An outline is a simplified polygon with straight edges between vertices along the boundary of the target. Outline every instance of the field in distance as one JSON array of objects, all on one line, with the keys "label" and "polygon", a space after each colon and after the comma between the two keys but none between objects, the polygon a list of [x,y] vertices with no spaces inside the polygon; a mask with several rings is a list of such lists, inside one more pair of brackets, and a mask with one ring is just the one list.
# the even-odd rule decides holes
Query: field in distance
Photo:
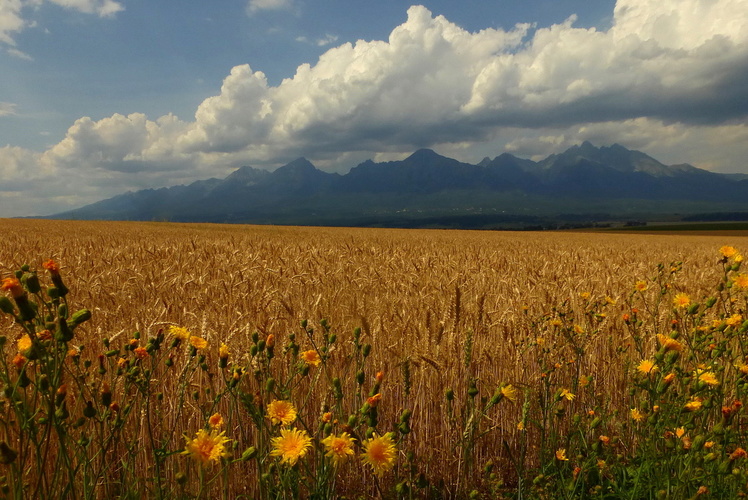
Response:
[{"label": "field in distance", "polygon": [[[472,377],[489,392],[501,382],[523,388],[539,379],[542,368],[527,348],[537,337],[536,320],[560,307],[583,311],[592,300],[607,304],[588,340],[582,373],[594,376],[595,390],[626,408],[625,394],[617,394],[626,374],[610,360],[631,341],[621,316],[629,310],[636,281],[653,278],[660,263],[683,262],[674,287],[700,301],[722,278],[719,249],[724,244],[748,251],[748,235],[668,235],[547,232],[507,232],[288,227],[197,224],[28,220],[0,220],[0,275],[4,278],[24,263],[43,272],[41,262],[51,258],[58,262],[71,291],[72,309],[85,306],[93,312],[78,341],[89,351],[98,352],[104,338],[121,342],[137,331],[147,337],[170,325],[181,325],[215,345],[226,342],[235,360],[245,358],[253,331],[265,338],[271,333],[281,347],[304,319],[316,326],[324,317],[343,343],[350,342],[353,329],[361,326],[363,340],[373,346],[369,367],[384,374],[381,422],[395,421],[404,407],[413,409],[414,452],[427,460],[432,473],[456,484],[459,453],[449,447],[433,447],[456,437],[445,416],[442,396],[448,388],[458,389]],[[519,437],[520,404],[500,406],[494,417],[502,432],[489,435],[476,446],[477,462],[509,463],[503,442],[511,447]],[[465,338],[472,342],[472,363],[465,364]],[[3,330],[13,332],[11,320],[2,318]],[[403,390],[406,364],[409,394]]]}]

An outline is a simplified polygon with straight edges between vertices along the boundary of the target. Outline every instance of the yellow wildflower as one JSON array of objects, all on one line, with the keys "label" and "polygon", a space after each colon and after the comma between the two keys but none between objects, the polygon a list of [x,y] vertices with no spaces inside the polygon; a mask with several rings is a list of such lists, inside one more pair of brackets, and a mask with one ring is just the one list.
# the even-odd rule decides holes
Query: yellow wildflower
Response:
[{"label": "yellow wildflower", "polygon": [[635,287],[636,291],[641,292],[642,292],[648,289],[648,286],[646,282],[642,280],[640,280],[636,282]]},{"label": "yellow wildflower", "polygon": [[682,351],[684,347],[682,343],[677,340],[670,337],[664,334],[658,333],[657,338],[661,346],[667,351]]},{"label": "yellow wildflower", "polygon": [[373,468],[375,474],[380,476],[394,467],[396,459],[397,451],[395,444],[389,434],[383,436],[379,436],[375,433],[372,438],[366,440],[363,444],[362,461]]},{"label": "yellow wildflower", "polygon": [[555,455],[556,459],[560,461],[567,461],[569,460],[566,455],[566,449],[562,448],[556,450]]},{"label": "yellow wildflower", "polygon": [[712,387],[719,385],[719,382],[714,372],[708,371],[700,374],[698,378],[702,382]]},{"label": "yellow wildflower", "polygon": [[291,402],[283,400],[275,400],[268,404],[266,411],[266,416],[270,419],[273,424],[277,424],[288,425],[295,421],[297,416],[297,412],[294,406]]},{"label": "yellow wildflower", "polygon": [[311,366],[316,367],[321,363],[321,358],[316,350],[312,349],[313,350],[308,350],[301,353],[301,358],[306,364]]},{"label": "yellow wildflower", "polygon": [[719,250],[723,257],[729,258],[733,256],[737,253],[737,250],[732,246],[724,245],[726,246],[722,246]]},{"label": "yellow wildflower", "polygon": [[636,421],[639,422],[643,420],[645,418],[645,414],[636,408],[632,408],[630,411],[631,418]]},{"label": "yellow wildflower", "polygon": [[733,284],[739,288],[743,289],[748,288],[748,274],[742,273],[733,277]]},{"label": "yellow wildflower", "polygon": [[698,411],[702,406],[702,399],[700,398],[694,398],[694,399],[684,405],[684,409],[690,412]]},{"label": "yellow wildflower", "polygon": [[185,436],[186,443],[185,450],[181,453],[190,456],[204,466],[209,464],[210,461],[218,462],[224,457],[230,455],[225,444],[230,440],[224,436],[224,432],[218,433],[215,429],[209,433],[204,429],[198,430],[195,438],[190,439]]},{"label": "yellow wildflower", "polygon": [[590,292],[583,292],[579,294],[580,298],[584,300],[588,300],[589,299],[591,295]]},{"label": "yellow wildflower", "polygon": [[516,402],[518,396],[518,392],[516,388],[511,384],[507,384],[501,388],[501,392],[504,397],[512,402]]},{"label": "yellow wildflower", "polygon": [[299,459],[304,457],[311,447],[311,438],[305,430],[293,429],[281,429],[279,437],[272,438],[271,441],[273,448],[270,452],[271,456],[281,457],[281,463],[286,463],[292,466],[296,464]]},{"label": "yellow wildflower", "polygon": [[24,353],[29,350],[32,346],[32,341],[29,336],[24,334],[23,336],[18,339],[17,344],[17,348],[19,353]]},{"label": "yellow wildflower", "polygon": [[204,349],[208,347],[208,343],[207,340],[197,336],[190,336],[189,341],[191,346],[195,348],[196,349]]},{"label": "yellow wildflower", "polygon": [[683,293],[679,293],[674,297],[673,302],[674,306],[678,308],[684,308],[689,306],[691,302],[690,298],[687,294]]},{"label": "yellow wildflower", "polygon": [[576,396],[567,389],[562,389],[559,395],[559,399],[565,398],[569,401],[572,401]]},{"label": "yellow wildflower", "polygon": [[683,427],[678,427],[680,428],[676,429],[675,434],[678,439],[682,438],[685,433],[685,428]]},{"label": "yellow wildflower", "polygon": [[331,435],[320,441],[326,450],[325,456],[331,459],[336,466],[348,459],[350,457],[354,455],[353,446],[354,439],[348,433],[344,432],[339,436]]},{"label": "yellow wildflower", "polygon": [[728,318],[725,321],[726,324],[731,327],[736,327],[741,325],[743,321],[743,319],[742,315],[736,313],[732,315]]},{"label": "yellow wildflower", "polygon": [[637,370],[644,374],[652,374],[657,371],[658,368],[654,362],[650,360],[646,359],[641,361],[641,363],[637,366]]},{"label": "yellow wildflower", "polygon": [[221,343],[219,349],[219,358],[223,358],[225,359],[229,357],[230,353],[228,346],[224,343]]},{"label": "yellow wildflower", "polygon": [[170,325],[168,330],[170,334],[182,341],[186,341],[190,338],[191,334],[186,328],[178,326]]},{"label": "yellow wildflower", "polygon": [[583,327],[577,324],[574,324],[573,327],[575,333],[580,335],[585,333],[585,331]]}]

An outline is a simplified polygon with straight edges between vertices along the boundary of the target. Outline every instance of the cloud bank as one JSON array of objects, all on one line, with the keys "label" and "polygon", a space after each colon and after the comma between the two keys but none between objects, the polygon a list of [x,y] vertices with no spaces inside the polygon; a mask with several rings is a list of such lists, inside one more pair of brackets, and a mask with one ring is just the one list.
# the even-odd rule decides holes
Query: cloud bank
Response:
[{"label": "cloud bank", "polygon": [[[62,141],[40,154],[9,147],[0,150],[0,170],[10,178],[53,173],[68,180],[59,187],[60,194],[72,186],[82,186],[68,199],[93,201],[130,188],[176,183],[224,173],[242,164],[264,165],[287,161],[301,155],[317,160],[410,151],[419,147],[440,146],[440,151],[470,151],[482,144],[491,144],[496,155],[505,149],[522,154],[553,152],[585,139],[601,144],[617,142],[655,154],[680,148],[694,155],[681,159],[719,170],[740,170],[748,133],[744,122],[748,112],[748,10],[745,0],[618,0],[612,26],[607,32],[574,27],[575,18],[546,28],[521,23],[510,30],[488,29],[471,33],[419,5],[409,8],[405,22],[393,30],[387,40],[348,42],[326,51],[316,63],[299,65],[295,74],[273,87],[264,74],[245,63],[231,69],[218,94],[201,102],[192,121],[181,121],[170,114],[151,121],[145,114],[116,115],[97,121],[85,117],[75,121]],[[59,0],[61,4],[84,11],[84,5],[101,15],[114,8],[110,0]],[[250,1],[248,9],[275,8],[289,3],[277,0]],[[15,215],[7,200],[0,197],[0,214]],[[112,186],[105,193],[98,186]]]}]

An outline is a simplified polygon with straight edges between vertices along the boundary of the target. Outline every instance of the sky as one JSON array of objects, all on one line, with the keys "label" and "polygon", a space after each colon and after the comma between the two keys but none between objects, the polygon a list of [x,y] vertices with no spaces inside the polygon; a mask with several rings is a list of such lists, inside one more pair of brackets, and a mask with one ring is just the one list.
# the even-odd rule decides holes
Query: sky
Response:
[{"label": "sky", "polygon": [[227,175],[244,164],[271,170],[303,155],[323,170],[343,173],[366,159],[381,161],[401,159],[426,146],[445,156],[472,163],[507,152],[536,160],[587,140],[600,147],[617,143],[646,153],[667,164],[687,163],[720,173],[748,172],[748,0],[486,0],[403,2],[397,0],[373,2],[333,0],[216,0],[208,2],[173,0],[0,0],[0,217],[44,215],[75,208],[131,190],[168,186]]}]

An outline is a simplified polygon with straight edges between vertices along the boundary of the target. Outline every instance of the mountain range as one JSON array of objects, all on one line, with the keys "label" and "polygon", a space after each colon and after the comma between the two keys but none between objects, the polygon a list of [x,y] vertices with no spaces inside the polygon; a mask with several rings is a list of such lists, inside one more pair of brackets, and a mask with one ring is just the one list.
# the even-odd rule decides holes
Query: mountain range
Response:
[{"label": "mountain range", "polygon": [[271,172],[247,166],[241,167],[223,179],[210,179],[179,186],[130,192],[50,217],[63,219],[152,220],[272,224],[419,227],[510,227],[531,225],[548,221],[582,221],[643,219],[704,213],[748,211],[748,176],[720,174],[697,168],[688,164],[666,165],[643,153],[617,145],[600,148],[586,142],[537,162],[504,153],[492,159],[486,158],[477,164],[464,163],[427,149],[418,150],[404,160],[377,163],[369,159],[342,174],[322,172],[304,158],[297,159]]}]

